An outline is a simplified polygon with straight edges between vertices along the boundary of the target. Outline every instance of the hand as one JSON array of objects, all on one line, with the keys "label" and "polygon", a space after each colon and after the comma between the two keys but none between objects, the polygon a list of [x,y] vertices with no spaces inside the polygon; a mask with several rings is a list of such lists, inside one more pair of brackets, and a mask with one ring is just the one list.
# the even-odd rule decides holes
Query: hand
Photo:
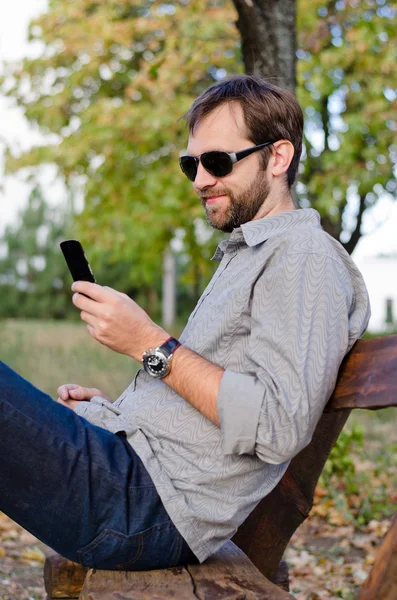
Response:
[{"label": "hand", "polygon": [[75,384],[64,384],[57,389],[58,396],[57,401],[67,407],[73,409],[78,405],[80,401],[90,401],[92,397],[99,396],[111,401],[109,397],[98,389],[96,388],[89,388],[85,387]]},{"label": "hand", "polygon": [[169,335],[152,321],[145,311],[127,295],[109,287],[83,281],[73,282],[72,290],[76,292],[73,296],[73,302],[81,311],[81,319],[87,323],[87,328],[91,336],[104,345],[119,353],[127,355],[142,363],[142,354],[148,347],[155,347],[165,342]]}]

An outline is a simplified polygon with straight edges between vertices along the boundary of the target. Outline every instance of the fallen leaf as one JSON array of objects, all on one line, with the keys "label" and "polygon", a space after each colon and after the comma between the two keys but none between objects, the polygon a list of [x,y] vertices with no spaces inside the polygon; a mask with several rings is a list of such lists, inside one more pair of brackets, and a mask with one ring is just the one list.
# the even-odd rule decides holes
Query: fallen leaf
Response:
[{"label": "fallen leaf", "polygon": [[43,563],[45,562],[45,557],[44,553],[38,548],[37,547],[33,548],[29,548],[22,550],[21,554],[20,555],[22,559],[32,561]]}]

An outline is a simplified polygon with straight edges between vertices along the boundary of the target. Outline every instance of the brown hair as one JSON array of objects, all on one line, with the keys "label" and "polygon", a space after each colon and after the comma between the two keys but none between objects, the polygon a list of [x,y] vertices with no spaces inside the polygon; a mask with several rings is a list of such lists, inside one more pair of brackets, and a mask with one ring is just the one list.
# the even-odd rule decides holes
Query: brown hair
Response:
[{"label": "brown hair", "polygon": [[[303,114],[301,108],[293,94],[287,90],[274,85],[253,75],[236,75],[215,83],[203,92],[194,102],[188,112],[184,115],[191,134],[199,122],[199,121],[224,103],[233,102],[239,103],[242,108],[249,137],[256,146],[267,141],[276,141],[282,139],[290,140],[294,147],[294,155],[287,172],[287,181],[289,189],[296,179],[302,148],[303,124]],[[265,169],[271,152],[271,147],[261,150]]]}]

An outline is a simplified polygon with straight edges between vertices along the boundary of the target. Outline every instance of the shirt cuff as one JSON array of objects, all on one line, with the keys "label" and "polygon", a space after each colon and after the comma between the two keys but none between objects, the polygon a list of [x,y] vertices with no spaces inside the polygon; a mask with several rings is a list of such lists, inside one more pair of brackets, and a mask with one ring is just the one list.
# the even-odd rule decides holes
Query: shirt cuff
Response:
[{"label": "shirt cuff", "polygon": [[103,407],[105,408],[118,417],[122,412],[110,402],[107,400],[99,396],[95,396],[89,401],[82,401],[74,408],[74,412],[80,416],[85,418],[93,423],[94,419],[92,418],[95,414],[99,415]]},{"label": "shirt cuff", "polygon": [[79,403],[73,410],[76,414],[87,419],[88,421],[87,413],[91,411],[93,407],[91,406],[90,402],[86,401],[80,401]]},{"label": "shirt cuff", "polygon": [[264,397],[264,390],[258,379],[250,376],[226,370],[222,377],[217,398],[217,408],[221,426],[222,438],[222,446],[225,454],[255,454],[256,439],[259,419]]}]

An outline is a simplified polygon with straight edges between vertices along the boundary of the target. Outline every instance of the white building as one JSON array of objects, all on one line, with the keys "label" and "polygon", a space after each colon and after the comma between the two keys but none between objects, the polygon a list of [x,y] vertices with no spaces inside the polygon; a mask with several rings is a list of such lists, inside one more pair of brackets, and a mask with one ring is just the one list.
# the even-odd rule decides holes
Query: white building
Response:
[{"label": "white building", "polygon": [[358,260],[353,259],[363,275],[368,291],[370,299],[372,313],[368,328],[368,332],[375,333],[397,331],[397,255],[394,254],[389,256],[384,255],[362,258]]}]

